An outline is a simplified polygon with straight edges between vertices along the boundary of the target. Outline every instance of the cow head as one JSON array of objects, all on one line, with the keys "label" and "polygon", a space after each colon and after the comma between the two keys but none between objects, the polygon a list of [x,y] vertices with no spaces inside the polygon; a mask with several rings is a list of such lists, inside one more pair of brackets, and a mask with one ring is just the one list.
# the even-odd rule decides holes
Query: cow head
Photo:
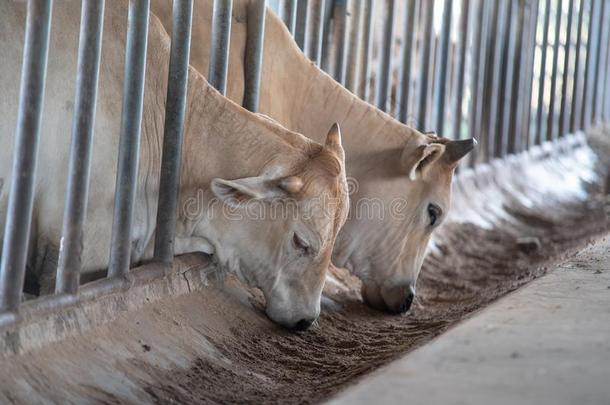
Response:
[{"label": "cow head", "polygon": [[367,158],[366,170],[358,172],[359,187],[351,195],[350,219],[342,230],[337,243],[334,260],[335,264],[346,267],[363,280],[362,294],[364,301],[371,307],[392,313],[404,313],[409,309],[414,298],[417,279],[431,235],[446,218],[450,205],[450,196],[453,173],[460,159],[473,149],[476,140],[451,141],[441,138],[419,134],[411,137],[398,148],[387,149]]},{"label": "cow head", "polygon": [[214,179],[211,186],[213,194],[222,202],[223,215],[215,215],[213,226],[221,239],[215,245],[215,254],[219,263],[237,274],[250,285],[261,289],[266,299],[266,312],[269,318],[287,328],[301,330],[307,329],[319,316],[321,294],[336,237],[347,216],[348,210],[348,199],[344,163],[345,158],[338,125],[334,125],[329,132],[324,146],[316,145],[316,149],[307,155],[279,156],[267,165],[260,176],[232,180]]}]

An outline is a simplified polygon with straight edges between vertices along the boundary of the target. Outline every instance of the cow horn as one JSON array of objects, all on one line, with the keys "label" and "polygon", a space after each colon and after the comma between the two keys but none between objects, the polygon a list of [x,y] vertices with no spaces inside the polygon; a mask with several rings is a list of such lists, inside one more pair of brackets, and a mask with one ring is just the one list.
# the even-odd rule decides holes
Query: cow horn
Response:
[{"label": "cow horn", "polygon": [[334,123],[330,129],[327,135],[325,143],[325,148],[326,148],[334,152],[340,159],[344,160],[344,153],[342,145],[341,132],[340,128],[338,123]]},{"label": "cow horn", "polygon": [[456,140],[448,142],[445,146],[445,155],[447,160],[451,163],[456,163],[471,151],[472,151],[477,144],[476,139],[470,138],[471,139],[460,140]]},{"label": "cow horn", "polygon": [[280,180],[279,187],[289,193],[294,194],[298,193],[303,187],[303,182],[301,178],[297,176],[290,176]]}]

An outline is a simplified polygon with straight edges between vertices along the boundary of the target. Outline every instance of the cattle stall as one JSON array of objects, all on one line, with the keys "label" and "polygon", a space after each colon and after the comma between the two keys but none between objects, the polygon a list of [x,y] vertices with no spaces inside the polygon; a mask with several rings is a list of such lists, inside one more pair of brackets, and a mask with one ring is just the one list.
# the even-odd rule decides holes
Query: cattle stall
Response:
[{"label": "cattle stall", "polygon": [[[113,153],[114,196],[107,265],[95,274],[83,271],[84,232],[90,225],[87,212],[96,204],[91,195],[95,138],[107,136],[96,127],[96,110],[101,105],[99,82],[107,63],[102,56],[107,11],[116,4],[102,0],[71,1],[29,0],[4,6],[24,18],[21,72],[2,73],[19,85],[18,98],[3,101],[16,107],[10,178],[0,178],[0,195],[6,196],[0,268],[0,398],[0,402],[141,402],[146,403],[321,402],[368,372],[434,338],[476,310],[545,273],[550,265],[609,231],[610,153],[610,0],[126,0],[124,54],[118,142]],[[189,129],[188,84],[197,70],[219,94],[273,125],[307,135],[316,123],[284,120],[280,113],[294,113],[293,99],[326,102],[337,94],[369,104],[375,117],[448,142],[475,139],[475,149],[460,162],[453,177],[452,206],[446,225],[431,238],[417,288],[423,292],[413,303],[414,318],[392,317],[364,307],[357,277],[333,266],[322,297],[322,316],[310,331],[292,335],[265,319],[262,295],[237,281],[216,276],[214,257],[203,253],[176,254],[185,132]],[[53,16],[67,6],[80,8],[74,84],[74,90],[65,179],[36,168],[41,156],[40,144],[50,130],[44,125],[45,111],[54,96],[48,92],[48,58],[52,54]],[[147,163],[140,160],[144,132],[159,125],[146,123],[145,92],[150,26],[167,30],[169,50],[157,173],[151,260],[134,259],[138,177]],[[36,191],[43,182],[62,182],[60,243],[50,292],[42,292],[42,281],[30,275],[31,257],[38,257],[31,233],[44,222],[34,213],[39,207]],[[305,80],[281,69],[285,56],[270,59],[269,55],[293,55],[285,42],[295,43],[294,56],[284,69],[320,70],[335,82],[311,82],[303,93],[291,94],[290,83]],[[349,119],[349,108],[334,104],[338,122]],[[4,29],[0,37],[7,50],[13,38]],[[271,86],[275,74],[283,84]]]}]

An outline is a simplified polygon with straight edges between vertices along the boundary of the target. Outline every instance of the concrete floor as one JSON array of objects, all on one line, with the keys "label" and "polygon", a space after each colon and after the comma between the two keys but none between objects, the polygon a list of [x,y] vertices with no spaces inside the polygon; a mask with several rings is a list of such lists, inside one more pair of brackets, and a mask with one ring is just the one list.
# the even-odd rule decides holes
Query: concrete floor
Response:
[{"label": "concrete floor", "polygon": [[374,404],[399,403],[434,405],[465,404],[610,404],[610,235],[558,267],[551,273],[489,306],[430,343],[366,377],[331,400],[332,404]]}]

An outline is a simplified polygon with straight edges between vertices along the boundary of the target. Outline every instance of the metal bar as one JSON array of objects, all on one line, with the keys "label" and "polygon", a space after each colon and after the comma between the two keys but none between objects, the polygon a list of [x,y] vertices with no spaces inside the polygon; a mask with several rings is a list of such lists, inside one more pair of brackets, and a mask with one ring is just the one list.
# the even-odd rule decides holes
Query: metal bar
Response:
[{"label": "metal bar", "polygon": [[608,12],[610,8],[607,0],[602,0],[600,19],[599,23],[600,27],[597,55],[596,72],[596,77],[593,95],[592,110],[592,119],[593,123],[597,123],[601,118],[601,112],[603,92],[605,81],[605,69],[601,66],[605,65],[607,45],[609,41],[608,34],[609,23],[608,25]]},{"label": "metal bar", "polygon": [[[472,80],[472,87],[473,107],[471,111],[470,133],[470,137],[480,139],[481,135],[483,111],[483,97],[485,85],[486,57],[486,47],[489,18],[491,3],[483,0],[479,4],[479,9],[477,10],[478,20],[477,30],[473,42],[473,47],[475,47],[475,53],[473,61],[474,66]],[[470,159],[471,164],[475,164],[478,160],[479,151],[475,148]]]},{"label": "metal bar", "polygon": [[305,47],[307,56],[317,65],[319,66],[321,61],[322,41],[322,34],[324,26],[324,20],[325,0],[309,0],[307,31],[305,39]]},{"label": "metal bar", "polygon": [[444,134],[443,125],[445,119],[446,86],[448,88],[447,75],[447,71],[449,48],[449,44],[451,29],[451,23],[453,4],[453,0],[445,0],[443,9],[442,22],[439,47],[439,60],[435,63],[436,73],[436,86],[434,87],[435,95],[434,100],[435,110],[434,108],[435,122],[434,129],[437,133]]},{"label": "metal bar", "polygon": [[522,52],[524,33],[524,28],[526,16],[526,11],[529,7],[525,4],[527,0],[519,0],[519,6],[517,26],[517,34],[515,47],[518,51],[515,56],[514,63],[514,73],[512,85],[511,108],[511,117],[510,121],[508,145],[509,149],[509,153],[515,153],[523,150],[521,129],[522,117],[522,109],[524,86],[524,81],[522,77],[522,73],[525,67]]},{"label": "metal bar", "polygon": [[610,121],[610,39],[607,44],[606,54],[605,75],[604,95],[603,104],[603,115],[602,117],[604,121]]},{"label": "metal bar", "polygon": [[24,281],[34,196],[36,164],[44,97],[52,3],[52,0],[29,0],[27,6],[27,15],[20,88],[19,104],[10,190],[9,195],[0,271],[0,311],[16,311],[19,307]]},{"label": "metal bar", "polygon": [[76,294],[79,286],[83,240],[83,229],[87,207],[91,155],[101,52],[105,0],[83,0],[81,8],[81,17],[77,69],[75,104],[75,112],[73,117],[67,188],[60,249],[56,282],[56,293]]},{"label": "metal bar", "polygon": [[457,79],[454,101],[453,128],[451,132],[451,137],[454,139],[460,139],[461,135],[462,111],[466,70],[465,70],[468,48],[467,46],[468,40],[469,25],[471,9],[470,4],[472,0],[462,0],[462,6],[459,27],[458,52],[459,58],[456,75]]},{"label": "metal bar", "polygon": [[543,37],[541,47],[541,57],[540,72],[538,93],[538,97],[536,105],[536,116],[535,135],[536,139],[535,144],[540,144],[543,138],[542,135],[542,125],[544,105],[544,96],[546,72],[546,64],[550,18],[551,0],[546,0],[545,4],[545,8],[543,32]]},{"label": "metal bar", "polygon": [[488,67],[486,70],[483,109],[483,118],[481,132],[480,136],[484,142],[482,146],[486,161],[492,158],[495,153],[496,118],[498,105],[498,100],[497,95],[498,91],[501,62],[502,38],[502,34],[504,27],[504,13],[506,0],[498,0],[493,3],[493,14],[488,39],[488,46],[486,63]]},{"label": "metal bar", "polygon": [[511,0],[508,3],[508,18],[509,24],[505,27],[504,40],[506,45],[503,53],[501,77],[501,85],[499,98],[500,98],[502,107],[499,112],[499,121],[501,125],[499,140],[496,144],[496,157],[505,157],[508,152],[508,142],[510,125],[511,107],[511,96],[512,98],[511,86],[514,75],[514,64],[512,63],[516,50],[516,28],[518,13],[518,2]]},{"label": "metal bar", "polygon": [[393,38],[393,32],[395,5],[395,0],[385,0],[384,5],[385,3],[384,25],[382,41],[380,48],[378,79],[376,86],[376,107],[384,111],[387,111],[390,81]]},{"label": "metal bar", "polygon": [[326,72],[330,74],[330,63],[332,55],[332,46],[331,41],[332,37],[331,32],[331,25],[334,6],[334,0],[327,0],[325,4],[322,33],[322,44],[321,59],[320,68]]},{"label": "metal bar", "polygon": [[539,1],[533,1],[532,4],[533,8],[529,14],[528,30],[527,37],[527,54],[525,78],[524,85],[526,89],[525,98],[523,104],[523,119],[521,132],[525,138],[525,144],[529,149],[533,144],[533,137],[530,136],[531,128],[532,103],[534,71],[534,62],[536,46],[537,31],[538,21]]},{"label": "metal bar", "polygon": [[222,94],[226,95],[226,83],[228,72],[232,9],[233,0],[214,0],[213,7],[213,11],[211,41],[211,49],[209,63],[208,79],[210,84]]},{"label": "metal bar", "polygon": [[570,59],[572,43],[572,36],[574,13],[574,0],[569,0],[568,7],[567,25],[566,36],[566,41],[564,47],[564,57],[563,78],[561,92],[561,98],[559,121],[559,136],[565,136],[568,131],[568,102],[573,102],[573,99],[568,101],[568,83],[570,75],[569,69],[570,65]]},{"label": "metal bar", "polygon": [[137,182],[137,173],[139,161],[139,152],[145,73],[148,23],[149,19],[149,0],[130,0],[129,4],[124,73],[123,99],[116,184],[114,211],[108,277],[125,277],[129,271],[131,247],[131,233]]},{"label": "metal bar", "polygon": [[361,49],[360,47],[362,42],[360,37],[362,30],[362,11],[364,4],[362,1],[350,1],[351,11],[351,21],[349,35],[347,55],[347,64],[345,80],[345,87],[353,93],[356,94],[358,86],[358,63]]},{"label": "metal bar", "polygon": [[190,48],[193,4],[193,0],[174,0],[171,45],[168,80],[163,144],[156,223],[154,253],[155,260],[169,266],[173,263],[175,234],[177,217],[182,145],[188,80],[189,52]]},{"label": "metal bar", "polygon": [[408,2],[405,8],[403,39],[401,73],[397,107],[398,113],[398,119],[402,122],[406,124],[409,116],[409,102],[411,98],[412,82],[412,68],[414,64],[414,35],[416,30],[415,23],[416,13],[418,9],[417,4],[419,0],[407,0]]},{"label": "metal bar", "polygon": [[346,48],[345,46],[347,30],[347,0],[335,0],[333,11],[333,47],[335,55],[334,61],[333,76],[336,81],[343,84],[345,79],[345,72]]},{"label": "metal bar", "polygon": [[581,52],[583,47],[582,40],[584,33],[585,0],[580,0],[577,33],[576,39],[575,56],[574,78],[573,89],[572,91],[573,97],[570,115],[570,132],[575,133],[580,127],[581,121],[582,91],[583,89],[581,85],[584,81],[584,77],[581,81],[583,74],[582,64],[581,61],[582,57]]},{"label": "metal bar", "polygon": [[250,111],[258,113],[262,60],[263,62],[263,54],[265,23],[266,0],[251,0],[248,5],[248,15],[245,63],[245,72],[244,97],[243,106]]},{"label": "metal bar", "polygon": [[557,71],[559,46],[561,29],[562,5],[563,0],[558,0],[556,11],[555,27],[553,49],[552,69],[551,78],[551,86],[549,107],[549,111],[547,117],[547,123],[546,140],[550,141],[558,138],[554,135],[555,127],[554,125],[555,121],[555,103],[557,80]]},{"label": "metal bar", "polygon": [[302,51],[305,51],[305,38],[307,29],[308,21],[308,0],[297,0],[296,24],[294,32],[294,37],[297,44]]},{"label": "metal bar", "polygon": [[417,130],[426,131],[427,118],[428,112],[428,92],[430,87],[430,83],[429,73],[433,58],[432,51],[433,15],[434,1],[424,0],[421,4],[421,10],[424,15],[422,19],[424,23],[423,39],[421,55],[421,60],[418,62],[421,67],[418,83],[417,125]]},{"label": "metal bar", "polygon": [[284,23],[292,35],[294,36],[295,32],[296,21],[297,15],[297,0],[282,0],[280,4],[280,15]]},{"label": "metal bar", "polygon": [[362,51],[360,55],[360,60],[361,72],[358,93],[361,99],[368,101],[370,89],[369,87],[370,65],[370,60],[372,52],[372,34],[374,31],[374,9],[373,11],[374,4],[373,0],[364,0],[362,44]]},{"label": "metal bar", "polygon": [[597,63],[597,51],[599,39],[597,35],[599,18],[594,18],[599,15],[599,7],[600,1],[596,0],[592,0],[591,9],[589,20],[589,29],[585,72],[585,76],[583,96],[583,106],[581,120],[581,126],[584,130],[588,130],[590,128],[591,118],[591,106],[593,99],[592,95],[594,87],[595,73],[595,67]]}]

